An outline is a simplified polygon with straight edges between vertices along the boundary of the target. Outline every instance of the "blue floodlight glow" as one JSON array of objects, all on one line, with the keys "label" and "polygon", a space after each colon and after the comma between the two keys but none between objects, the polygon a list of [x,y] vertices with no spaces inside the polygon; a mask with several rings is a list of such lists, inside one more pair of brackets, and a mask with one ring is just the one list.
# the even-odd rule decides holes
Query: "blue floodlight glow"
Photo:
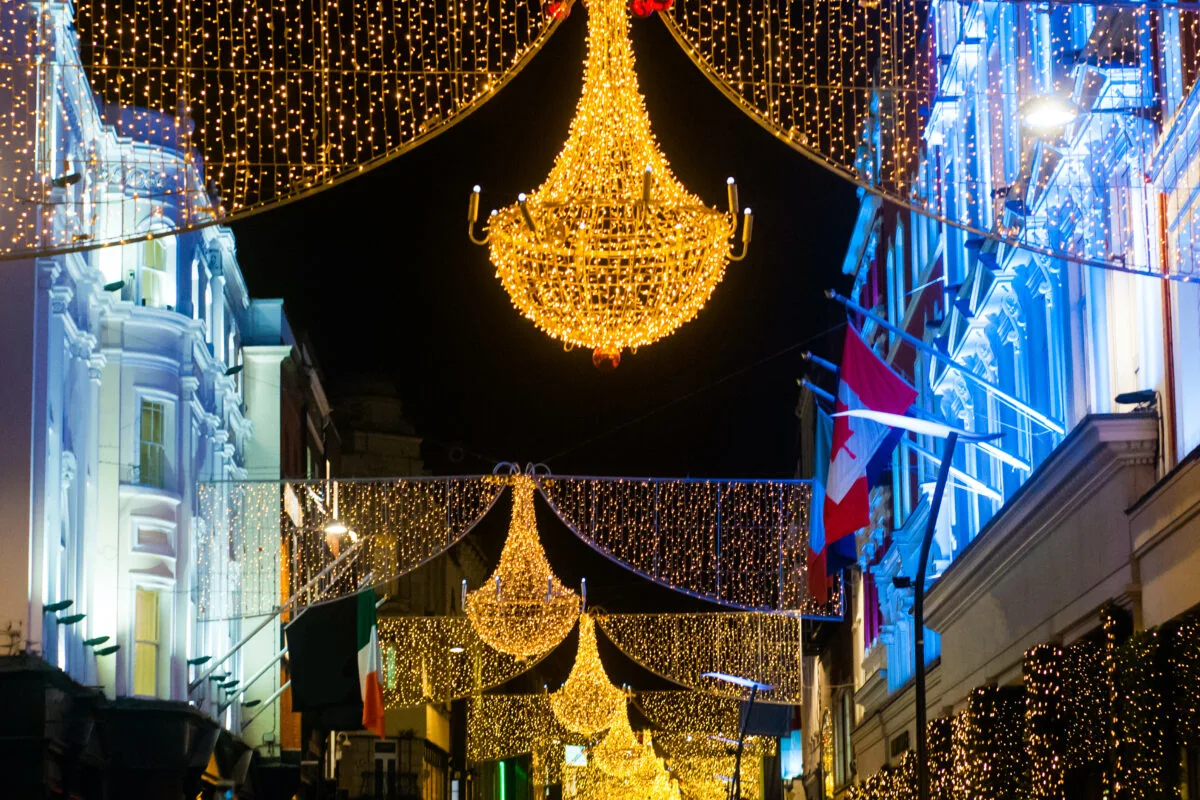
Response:
[{"label": "blue floodlight glow", "polygon": [[720,672],[707,672],[701,674],[701,677],[712,678],[736,685],[746,688],[756,688],[761,691],[768,691],[774,688],[772,686],[747,678],[728,674]]}]

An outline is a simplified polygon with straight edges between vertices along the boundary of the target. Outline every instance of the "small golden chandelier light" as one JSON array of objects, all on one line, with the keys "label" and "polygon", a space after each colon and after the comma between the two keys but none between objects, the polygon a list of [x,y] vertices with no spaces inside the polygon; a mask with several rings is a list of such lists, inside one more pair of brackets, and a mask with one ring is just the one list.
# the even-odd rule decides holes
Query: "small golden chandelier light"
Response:
[{"label": "small golden chandelier light", "polygon": [[590,760],[603,772],[614,777],[624,779],[637,778],[649,782],[661,769],[661,764],[655,755],[648,730],[643,732],[643,741],[639,741],[633,731],[628,717],[628,702],[619,707],[612,719],[608,732],[600,742],[592,748],[589,754]]},{"label": "small golden chandelier light", "polygon": [[498,566],[485,585],[467,595],[465,609],[473,627],[483,641],[499,651],[522,658],[547,652],[563,640],[573,627],[580,612],[580,597],[562,585],[551,569],[538,536],[533,502],[534,482],[528,475],[516,475],[512,478],[513,508],[509,531]]},{"label": "small golden chandelier light", "polygon": [[729,211],[725,214],[705,205],[676,179],[655,141],[637,82],[625,0],[591,0],[588,5],[588,51],[581,97],[567,139],[546,181],[529,195],[520,194],[516,204],[491,212],[483,238],[475,236],[479,209],[479,186],[469,196],[469,235],[476,244],[488,244],[496,274],[517,309],[543,331],[567,346],[592,348],[594,364],[617,366],[623,348],[634,350],[665,337],[695,317],[723,277],[728,261],[742,259],[751,238],[752,214],[745,209],[741,252],[731,253],[728,239],[736,233],[739,211],[736,184],[728,180]]},{"label": "small golden chandelier light", "polygon": [[579,618],[579,640],[575,662],[568,678],[559,690],[550,695],[550,704],[556,718],[569,731],[586,736],[592,736],[609,727],[617,713],[621,710],[625,697],[624,692],[610,682],[598,654],[593,617],[584,612]]}]

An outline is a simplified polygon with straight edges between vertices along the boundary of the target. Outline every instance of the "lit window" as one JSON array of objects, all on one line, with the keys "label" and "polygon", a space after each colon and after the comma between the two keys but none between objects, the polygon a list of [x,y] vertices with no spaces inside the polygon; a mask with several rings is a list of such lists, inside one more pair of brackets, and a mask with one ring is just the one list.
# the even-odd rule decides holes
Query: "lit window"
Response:
[{"label": "lit window", "polygon": [[191,290],[190,301],[193,319],[200,319],[200,269],[198,260],[193,259],[191,273]]},{"label": "lit window", "polygon": [[159,634],[159,597],[157,592],[137,587],[136,592],[133,694],[140,696],[156,696],[158,684]]},{"label": "lit window", "polygon": [[168,296],[167,248],[162,240],[152,239],[143,243],[140,281],[141,299],[142,305],[161,306],[174,299]]},{"label": "lit window", "polygon": [[138,482],[143,485],[164,488],[166,472],[165,431],[165,403],[143,399],[141,403],[139,434],[139,459]]}]

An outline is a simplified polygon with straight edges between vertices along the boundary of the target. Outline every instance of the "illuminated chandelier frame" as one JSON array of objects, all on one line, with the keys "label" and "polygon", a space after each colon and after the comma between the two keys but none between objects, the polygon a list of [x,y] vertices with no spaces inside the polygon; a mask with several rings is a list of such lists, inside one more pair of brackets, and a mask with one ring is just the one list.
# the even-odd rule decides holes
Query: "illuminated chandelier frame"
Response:
[{"label": "illuminated chandelier frame", "polygon": [[527,659],[542,654],[559,644],[569,633],[581,611],[580,597],[561,583],[548,562],[537,531],[533,497],[535,485],[530,475],[516,474],[511,477],[513,506],[509,532],[497,567],[484,585],[465,596],[464,608],[473,628],[484,642],[500,652]]},{"label": "illuminated chandelier frame", "polygon": [[490,213],[483,235],[477,235],[481,187],[475,186],[468,203],[468,235],[475,244],[488,245],[496,274],[518,311],[566,348],[591,348],[596,365],[619,363],[620,353],[657,342],[697,316],[723,277],[728,262],[744,259],[752,234],[753,213],[745,208],[741,250],[731,249],[729,239],[737,234],[740,209],[734,179],[727,180],[728,212],[710,208],[677,181],[652,134],[644,100],[639,91],[629,30],[629,16],[623,0],[593,0],[588,7],[588,49],[582,93],[567,139],[546,181],[529,195],[520,194],[516,203]]}]

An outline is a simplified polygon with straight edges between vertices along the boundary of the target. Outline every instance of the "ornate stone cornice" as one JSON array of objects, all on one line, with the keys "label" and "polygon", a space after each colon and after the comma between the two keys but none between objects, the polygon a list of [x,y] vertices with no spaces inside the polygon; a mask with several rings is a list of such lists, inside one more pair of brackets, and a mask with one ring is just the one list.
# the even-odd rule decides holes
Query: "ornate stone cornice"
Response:
[{"label": "ornate stone cornice", "polygon": [[928,627],[943,631],[1005,576],[1008,569],[1033,548],[1054,534],[1063,520],[1090,501],[1115,473],[1131,466],[1153,466],[1158,432],[1156,417],[1146,414],[1122,414],[1118,415],[1091,415],[1080,422],[994,517],[960,553],[926,594],[926,618]]}]

